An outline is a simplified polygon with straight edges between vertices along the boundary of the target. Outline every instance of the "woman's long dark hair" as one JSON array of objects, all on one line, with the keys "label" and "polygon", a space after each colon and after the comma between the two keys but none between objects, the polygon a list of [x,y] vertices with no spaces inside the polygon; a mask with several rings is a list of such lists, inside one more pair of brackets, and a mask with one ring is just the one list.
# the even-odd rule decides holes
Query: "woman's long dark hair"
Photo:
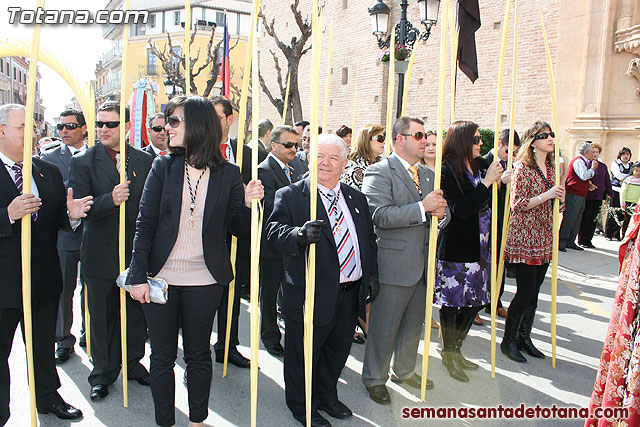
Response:
[{"label": "woman's long dark hair", "polygon": [[184,137],[184,147],[170,147],[173,154],[184,154],[189,164],[198,169],[203,169],[206,165],[214,172],[227,161],[222,156],[220,148],[222,133],[220,122],[212,103],[204,96],[179,96],[172,98],[165,108],[165,121],[174,113],[178,107],[183,107],[185,132]]},{"label": "woman's long dark hair", "polygon": [[448,128],[446,137],[443,147],[443,158],[448,161],[450,165],[454,168],[454,172],[461,177],[465,177],[465,171],[470,167],[473,175],[476,175],[479,169],[476,159],[473,158],[473,147],[475,133],[479,126],[472,121],[456,121]]}]

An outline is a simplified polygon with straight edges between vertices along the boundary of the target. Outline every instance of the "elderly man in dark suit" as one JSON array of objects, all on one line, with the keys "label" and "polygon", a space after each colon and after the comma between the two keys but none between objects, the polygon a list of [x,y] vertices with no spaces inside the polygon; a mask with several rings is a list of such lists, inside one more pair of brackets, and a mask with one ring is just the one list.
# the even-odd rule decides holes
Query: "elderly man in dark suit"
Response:
[{"label": "elderly man in dark suit", "polygon": [[0,265],[2,272],[0,310],[0,425],[5,425],[9,418],[9,401],[10,379],[8,360],[18,322],[23,324],[21,228],[21,219],[27,216],[32,218],[31,280],[32,336],[37,411],[41,413],[52,413],[62,419],[76,419],[82,417],[82,412],[65,402],[57,391],[61,384],[56,369],[54,355],[56,317],[59,296],[62,290],[62,280],[56,243],[58,229],[70,231],[79,224],[77,220],[85,216],[91,205],[91,196],[75,201],[70,193],[65,197],[65,189],[61,174],[57,167],[48,162],[33,158],[30,194],[23,194],[23,145],[25,125],[25,110],[23,105],[6,104],[0,107],[0,159],[3,165],[0,169]]},{"label": "elderly man in dark suit", "polygon": [[[303,354],[303,308],[305,300],[305,281],[306,249],[311,244],[316,244],[316,274],[313,357],[312,426],[330,426],[329,422],[317,412],[319,408],[335,418],[346,419],[352,415],[351,410],[338,399],[337,382],[348,357],[358,316],[364,317],[366,296],[376,297],[378,285],[377,272],[377,252],[373,227],[367,208],[367,202],[364,194],[338,181],[347,164],[347,146],[339,136],[322,134],[319,138],[318,151],[318,193],[311,195],[309,178],[276,191],[273,211],[267,226],[268,241],[282,254],[284,267],[283,286],[283,311],[286,321],[284,372],[286,402],[295,419],[305,425],[304,359]],[[311,197],[317,198],[317,221],[310,221],[309,207]]]},{"label": "elderly man in dark suit", "polygon": [[[115,281],[120,272],[118,255],[119,241],[119,207],[124,202],[126,207],[125,246],[125,264],[129,265],[140,200],[146,178],[150,170],[153,158],[148,154],[127,144],[126,154],[120,153],[120,106],[116,103],[107,103],[98,109],[96,127],[100,141],[81,155],[72,158],[70,173],[70,186],[78,197],[93,195],[94,205],[84,223],[81,258],[83,278],[87,286],[90,317],[91,347],[93,367],[88,379],[91,386],[90,396],[91,400],[100,400],[108,395],[108,386],[115,382],[121,370],[120,313],[119,290]],[[139,363],[145,352],[144,343],[146,332],[146,322],[139,302],[127,298],[127,332],[128,378],[137,380],[141,385],[149,385],[149,375],[147,369]],[[125,167],[127,182],[120,184],[119,167]],[[127,108],[124,121],[127,131],[130,127],[129,113]]]},{"label": "elderly man in dark suit", "polygon": [[[261,314],[261,339],[268,352],[277,357],[284,356],[284,350],[280,342],[281,335],[277,322],[276,300],[283,274],[282,257],[268,242],[265,235],[263,236],[260,255],[260,282],[261,290],[260,294]],[[294,169],[289,165],[296,154],[298,135],[294,127],[280,126],[271,132],[271,152],[267,157],[258,167],[258,176],[262,183],[265,191],[264,204],[264,218],[269,218],[272,212],[276,191],[296,181]]]},{"label": "elderly man in dark suit", "polygon": [[[80,248],[83,231],[81,225],[74,233],[68,233],[61,230],[58,234],[58,250],[63,280],[63,290],[60,300],[56,325],[56,338],[57,348],[55,354],[56,362],[60,364],[68,360],[73,351],[76,339],[71,332],[73,320],[73,297],[77,282],[80,257]],[[41,158],[56,165],[60,171],[66,188],[69,188],[69,171],[71,158],[86,151],[87,147],[84,141],[87,126],[82,112],[74,109],[67,109],[60,114],[60,121],[57,125],[63,143],[57,148],[43,154]],[[84,342],[84,304],[81,302],[81,335],[80,340]],[[81,291],[81,300],[84,301],[84,286]]]},{"label": "elderly man in dark suit", "polygon": [[168,152],[168,147],[167,134],[165,128],[165,121],[163,113],[157,113],[149,118],[148,123],[147,132],[149,140],[149,144],[143,150],[155,157],[161,155],[166,155]]},{"label": "elderly man in dark suit", "polygon": [[[240,297],[242,292],[248,293],[250,264],[249,257],[250,235],[237,239],[237,255],[235,268],[236,276],[229,348],[229,362],[237,367],[250,368],[250,360],[242,355],[237,349],[239,343],[238,328],[240,304]],[[233,110],[229,100],[221,96],[215,96],[211,101],[219,118],[222,129],[222,135],[220,147],[224,158],[236,165],[237,153],[237,139],[230,139],[230,129],[234,121]],[[223,363],[227,323],[228,297],[228,287],[225,287],[217,315],[217,341],[214,346],[216,363]],[[243,145],[243,164],[241,170],[243,182],[246,186],[251,179],[251,150],[248,145]],[[231,243],[231,235],[227,241]]]}]

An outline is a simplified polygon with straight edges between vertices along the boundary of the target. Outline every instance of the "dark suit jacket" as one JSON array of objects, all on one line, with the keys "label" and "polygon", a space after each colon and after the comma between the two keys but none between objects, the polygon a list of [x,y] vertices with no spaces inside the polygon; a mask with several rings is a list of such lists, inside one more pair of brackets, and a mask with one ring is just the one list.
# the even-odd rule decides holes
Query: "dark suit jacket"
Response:
[{"label": "dark suit jacket", "polygon": [[157,157],[157,156],[150,143],[150,144],[143,148],[142,150],[150,154],[153,158]]},{"label": "dark suit jacket", "polygon": [[[48,300],[58,298],[62,288],[62,280],[56,243],[58,230],[71,230],[66,209],[66,193],[61,174],[55,165],[33,157],[32,175],[35,181],[42,203],[38,213],[37,221],[32,222],[31,256],[32,292],[32,299]],[[11,225],[6,208],[19,194],[13,179],[3,165],[0,169],[0,269],[2,269],[0,308],[22,308],[21,220],[16,221]]]},{"label": "dark suit jacket", "polygon": [[[276,159],[272,156],[268,156],[258,167],[258,176],[264,187],[264,196],[263,200],[265,225],[273,210],[276,191],[291,184]],[[281,259],[280,253],[275,250],[267,240],[265,231],[267,227],[263,227],[263,237],[261,243],[261,248],[260,257],[270,259]]]},{"label": "dark suit jacket", "polygon": [[[82,275],[115,281],[120,271],[118,254],[119,240],[119,207],[114,206],[112,195],[113,188],[120,182],[119,174],[111,158],[102,144],[97,143],[82,154],[72,158],[70,173],[70,185],[74,191],[74,198],[80,198],[89,195],[93,195],[93,204],[84,221],[84,230],[81,249]],[[126,264],[130,262],[136,220],[143,188],[153,160],[149,154],[129,145],[128,179],[131,183],[129,187],[130,195],[126,202],[125,249]]]},{"label": "dark suit jacket", "polygon": [[[161,270],[172,250],[178,235],[183,194],[184,170],[184,155],[159,156],[154,163],[145,185],[140,205],[129,276],[127,282],[131,284],[145,283],[147,275],[154,276]],[[227,242],[227,232],[243,236],[249,228],[250,210],[244,206],[244,192],[240,173],[237,166],[227,162],[217,170],[211,173],[208,184],[204,211],[202,241],[205,262],[209,271],[219,284],[227,285],[233,278]]]},{"label": "dark suit jacket", "polygon": [[[243,183],[246,184],[251,180],[251,160],[252,152],[250,147],[246,143],[243,147],[243,163],[241,171]],[[237,139],[231,139],[230,142],[234,157],[235,160],[237,160]]]},{"label": "dark suit jacket", "polygon": [[[297,231],[309,218],[310,195],[309,178],[276,191],[273,213],[269,219],[267,227],[267,238],[282,255],[284,268],[283,285],[283,314],[297,321],[303,321],[303,310],[305,295],[305,269],[306,261],[305,248],[300,248],[297,243]],[[339,282],[339,266],[335,241],[330,228],[323,228],[321,239],[316,245],[316,279],[314,325],[325,326],[330,322],[334,314]],[[359,304],[358,313],[363,319],[369,280],[373,274],[377,274],[377,254],[376,237],[373,231],[373,224],[369,215],[367,200],[363,194],[345,184],[341,184],[341,191],[348,206],[356,228],[363,274],[359,289]],[[329,222],[328,215],[320,198],[317,194],[317,218]]]},{"label": "dark suit jacket", "polygon": [[465,176],[458,176],[449,162],[445,160],[442,166],[441,187],[451,213],[451,220],[440,233],[438,240],[438,259],[457,262],[479,262],[480,256],[479,210],[490,201],[491,191],[480,182],[474,189],[472,182]]},{"label": "dark suit jacket", "polygon": [[269,153],[267,150],[260,141],[255,141],[258,147],[258,162],[261,163],[266,159]]},{"label": "dark suit jacket", "polygon": [[294,169],[294,180],[297,181],[303,179],[303,177],[308,171],[308,163],[307,154],[303,151],[298,151],[293,160],[289,163]]},{"label": "dark suit jacket", "polygon": [[[62,144],[62,145],[51,151],[44,153],[41,157],[41,159],[52,163],[56,165],[60,171],[66,189],[69,187],[69,172],[72,155],[66,145]],[[60,231],[58,234],[58,239],[57,246],[59,250],[70,251],[79,251],[80,249],[83,231],[82,223],[74,232],[68,232]],[[74,193],[74,198],[79,198],[75,195]]]}]

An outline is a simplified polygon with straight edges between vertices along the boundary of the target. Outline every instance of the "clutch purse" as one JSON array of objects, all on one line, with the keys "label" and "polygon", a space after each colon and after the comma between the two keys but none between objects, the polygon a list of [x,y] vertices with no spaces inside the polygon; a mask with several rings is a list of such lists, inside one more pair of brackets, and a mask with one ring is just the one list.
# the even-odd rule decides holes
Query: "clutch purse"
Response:
[{"label": "clutch purse", "polygon": [[[168,294],[168,284],[164,279],[154,278],[147,276],[147,282],[149,286],[149,292],[151,303],[164,304],[167,302]],[[126,284],[126,282],[129,272],[128,267],[126,270],[122,271],[116,280],[116,284],[121,288],[128,292],[130,291],[131,286]]]}]

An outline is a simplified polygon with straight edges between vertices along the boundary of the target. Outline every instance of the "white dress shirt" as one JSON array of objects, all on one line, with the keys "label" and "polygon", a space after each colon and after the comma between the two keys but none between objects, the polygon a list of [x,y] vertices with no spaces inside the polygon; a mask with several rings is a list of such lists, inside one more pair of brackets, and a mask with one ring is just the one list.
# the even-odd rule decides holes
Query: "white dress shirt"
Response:
[{"label": "white dress shirt", "polygon": [[[405,160],[399,156],[395,153],[395,152],[391,154],[391,156],[395,156],[401,163],[407,172],[412,182],[414,181],[411,177],[411,173],[409,170],[410,166],[411,167],[415,165],[411,165]],[[427,221],[427,218],[423,203],[421,202],[416,202],[418,203],[421,214],[422,220],[423,223]]]},{"label": "white dress shirt", "polygon": [[591,168],[587,168],[588,159],[582,155],[579,155],[583,161],[573,161],[573,167],[574,171],[577,175],[582,181],[586,181],[590,179],[595,175],[595,171]]},{"label": "white dress shirt", "polygon": [[[340,275],[340,283],[344,283],[356,281],[362,278],[362,270],[360,254],[356,228],[349,208],[345,200],[344,194],[341,191],[341,183],[339,181],[337,185],[333,190],[328,188],[318,183],[317,185],[319,190],[326,194],[331,190],[335,191],[335,196],[339,197],[338,204],[344,216],[350,235],[350,240],[354,248],[354,255],[356,266],[351,278],[349,278],[341,272]],[[329,202],[326,197],[322,196],[320,198],[328,215]]]},{"label": "white dress shirt", "polygon": [[235,158],[231,145],[231,141],[230,137],[228,137],[226,143],[226,156],[228,161],[234,164],[236,164]]}]

